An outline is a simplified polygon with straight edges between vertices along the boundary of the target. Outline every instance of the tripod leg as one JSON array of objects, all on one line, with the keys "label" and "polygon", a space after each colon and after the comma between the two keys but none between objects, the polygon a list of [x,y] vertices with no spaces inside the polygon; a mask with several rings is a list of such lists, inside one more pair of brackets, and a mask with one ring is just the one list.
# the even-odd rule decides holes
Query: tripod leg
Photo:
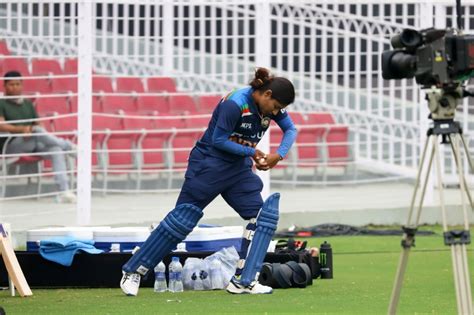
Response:
[{"label": "tripod leg", "polygon": [[469,223],[465,201],[464,194],[468,189],[464,177],[461,158],[459,148],[459,138],[455,136],[450,138],[451,147],[456,163],[458,173],[461,195],[464,224],[464,231],[452,231],[448,232],[446,227],[444,230],[445,234],[445,244],[450,245],[451,247],[454,277],[455,281],[458,312],[464,314],[472,314],[472,297],[471,292],[469,272],[467,260],[467,251],[466,246],[469,242]]},{"label": "tripod leg", "polygon": [[[461,180],[464,185],[465,189],[461,189],[461,191],[464,191],[468,197],[470,206],[472,211],[474,211],[474,206],[472,198],[470,192],[468,188],[467,181],[462,171],[461,173],[460,184],[461,186]],[[463,136],[460,133],[459,136],[463,144],[467,159],[469,163],[472,172],[473,171],[474,173],[474,171],[471,158],[467,147]],[[450,143],[453,154],[455,152],[460,152],[459,147],[457,150],[454,146],[453,140],[451,136],[448,136],[450,140]],[[462,165],[460,165],[461,161],[456,158],[456,154],[455,157],[455,163],[457,168],[459,169]]]},{"label": "tripod leg", "polygon": [[[400,257],[390,302],[388,312],[391,315],[396,314],[396,310],[398,305],[402,284],[408,261],[409,252],[414,243],[414,238],[416,231],[419,218],[419,214],[417,215],[417,219],[414,226],[412,222],[413,213],[417,192],[420,182],[421,175],[423,170],[425,160],[430,137],[433,137],[435,143],[436,141],[436,136],[429,136],[426,140],[422,155],[412,198],[410,208],[408,219],[406,227],[403,227],[404,233],[403,238],[401,243],[403,248]],[[421,212],[424,197],[429,177],[434,155],[434,147],[433,147],[430,154],[428,165],[428,167],[422,187],[421,197],[417,211]]]},{"label": "tripod leg", "polygon": [[469,151],[469,149],[465,140],[464,136],[461,134],[459,135],[460,137],[465,151],[469,166],[471,171],[474,172],[474,167]]}]

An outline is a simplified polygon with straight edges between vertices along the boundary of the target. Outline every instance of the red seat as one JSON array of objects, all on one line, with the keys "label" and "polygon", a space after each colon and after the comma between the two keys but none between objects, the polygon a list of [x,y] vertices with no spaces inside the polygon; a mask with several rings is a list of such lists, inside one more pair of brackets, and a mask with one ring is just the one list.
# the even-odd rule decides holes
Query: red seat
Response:
[{"label": "red seat", "polygon": [[324,158],[327,164],[335,166],[339,165],[345,167],[349,159],[349,149],[348,142],[349,130],[347,126],[340,125],[336,125],[333,115],[328,112],[311,112],[307,114],[308,118],[308,122],[311,126],[315,126],[316,133],[319,137],[318,142],[325,146],[327,149],[326,155]]},{"label": "red seat", "polygon": [[32,69],[32,74],[35,75],[42,75],[51,73],[55,75],[59,75],[63,74],[63,71],[59,63],[56,59],[33,59],[31,63]]},{"label": "red seat", "polygon": [[45,94],[49,94],[52,92],[50,80],[46,78],[40,79],[34,79],[24,78],[22,82],[23,82],[23,93],[28,94],[34,94],[38,93]]},{"label": "red seat", "polygon": [[3,61],[0,65],[2,67],[1,71],[2,75],[10,71],[18,71],[22,74],[21,75],[25,77],[30,75],[30,73],[26,59],[22,57],[16,57],[12,58],[7,58],[3,59]]},{"label": "red seat", "polygon": [[349,130],[348,126],[337,125],[339,126],[331,126],[328,134],[326,140],[328,147],[328,152],[329,164],[334,166],[339,165],[345,167],[350,158],[348,139],[349,137]]},{"label": "red seat", "polygon": [[207,127],[209,123],[210,119],[210,117],[191,117],[187,119],[186,120],[186,126],[189,128],[200,128]]},{"label": "red seat", "polygon": [[142,169],[159,169],[165,167],[165,152],[167,141],[171,134],[171,132],[161,133],[156,132],[155,124],[152,118],[148,119],[142,119],[126,118],[124,121],[125,130],[137,130],[138,134],[142,135],[142,130],[146,130],[146,136],[138,138],[141,140],[138,144],[142,150],[141,154],[143,162]]},{"label": "red seat", "polygon": [[40,97],[36,99],[36,110],[40,116],[46,116],[53,113],[65,114],[69,113],[68,104],[67,98],[63,97]]},{"label": "red seat", "polygon": [[116,80],[116,91],[119,92],[131,92],[144,93],[145,91],[143,84],[140,78],[134,77],[117,77]]},{"label": "red seat", "polygon": [[63,117],[55,118],[53,121],[54,130],[58,132],[59,131],[76,131],[78,127],[78,117],[74,116],[65,116],[67,117]]},{"label": "red seat", "polygon": [[147,88],[148,92],[168,92],[173,93],[177,92],[175,83],[173,79],[168,77],[151,77],[147,79]]},{"label": "red seat", "polygon": [[[102,103],[99,97],[93,96],[92,97],[92,112],[95,113],[102,113],[103,111],[102,107]],[[78,111],[78,100],[77,96],[73,96],[69,97],[68,95],[69,108],[71,113],[77,113]]]},{"label": "red seat", "polygon": [[199,109],[200,112],[208,113],[213,112],[214,108],[215,109],[222,98],[222,96],[216,95],[203,95],[198,97],[198,101]]},{"label": "red seat", "polygon": [[69,58],[65,60],[64,65],[64,71],[62,71],[66,74],[77,74],[78,72],[78,59],[76,58]]},{"label": "red seat", "polygon": [[51,88],[52,92],[59,93],[71,91],[70,92],[76,93],[78,89],[78,82],[77,78],[52,78],[51,81]]},{"label": "red seat", "polygon": [[108,163],[106,167],[109,169],[129,169],[133,168],[133,153],[130,151],[133,147],[133,142],[136,135],[124,134],[115,134],[112,132],[124,129],[123,119],[116,117],[107,117],[93,116],[93,131],[109,130],[112,133],[108,135],[100,134],[96,134],[95,137],[102,145],[102,149],[106,150],[106,154]]},{"label": "red seat", "polygon": [[0,41],[0,55],[7,55],[5,56],[11,55],[11,53],[6,42],[7,41],[1,40]]},{"label": "red seat", "polygon": [[102,98],[102,108],[104,112],[115,113],[121,110],[125,112],[137,112],[137,108],[133,97],[131,96],[111,95],[107,95]]},{"label": "red seat", "polygon": [[101,92],[109,93],[113,92],[113,88],[111,79],[108,77],[96,77],[94,76],[92,80],[93,88],[92,86],[93,92]]},{"label": "red seat", "polygon": [[308,122],[309,124],[313,124],[317,125],[322,124],[334,124],[335,122],[333,117],[331,113],[327,112],[309,112],[308,114],[307,112]]},{"label": "red seat", "polygon": [[165,113],[170,113],[170,108],[167,96],[144,95],[142,95],[137,97],[137,106],[140,113],[156,113],[160,114]]},{"label": "red seat", "polygon": [[192,97],[188,95],[171,95],[169,98],[170,112],[176,114],[193,114],[197,113],[197,111],[195,103]]}]

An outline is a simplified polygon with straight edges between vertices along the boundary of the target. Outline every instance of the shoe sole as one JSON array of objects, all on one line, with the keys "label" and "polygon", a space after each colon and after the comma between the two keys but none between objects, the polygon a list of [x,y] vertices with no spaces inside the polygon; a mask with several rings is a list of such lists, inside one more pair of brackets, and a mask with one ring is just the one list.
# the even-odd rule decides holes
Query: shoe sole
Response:
[{"label": "shoe sole", "polygon": [[247,291],[236,292],[226,289],[227,292],[233,294],[271,294],[274,292],[272,291],[268,292],[256,293],[247,292]]}]

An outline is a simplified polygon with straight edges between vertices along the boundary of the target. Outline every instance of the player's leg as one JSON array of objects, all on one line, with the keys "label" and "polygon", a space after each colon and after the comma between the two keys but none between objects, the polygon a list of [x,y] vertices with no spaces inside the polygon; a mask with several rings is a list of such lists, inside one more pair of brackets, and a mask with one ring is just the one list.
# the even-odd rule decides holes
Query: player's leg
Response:
[{"label": "player's leg", "polygon": [[[121,286],[124,292],[128,295],[136,295],[139,287],[140,275],[144,275],[163,259],[166,255],[194,229],[202,215],[202,211],[226,186],[225,182],[219,182],[218,172],[217,172],[219,165],[215,165],[214,161],[211,163],[204,158],[200,153],[194,150],[190,156],[188,168],[178,201],[175,209],[170,212],[160,224],[152,233],[140,249],[123,267],[124,275],[121,282]],[[216,172],[213,168],[217,168]]]},{"label": "player's leg", "polygon": [[148,271],[153,269],[176,245],[186,238],[186,237],[194,228],[203,214],[201,209],[193,205],[187,204],[181,204],[174,209],[163,219],[159,225],[150,235],[143,245],[130,259],[122,268],[124,274],[120,284],[122,289],[125,294],[134,296],[137,295],[140,282],[140,275],[145,275]]},{"label": "player's leg", "polygon": [[239,214],[243,218],[249,221],[243,238],[239,264],[235,276],[232,280],[227,290],[232,293],[272,293],[272,288],[260,285],[257,281],[259,272],[269,244],[275,230],[278,219],[278,207],[279,195],[275,194],[270,197],[263,203],[260,193],[263,185],[259,177],[250,172],[240,177],[239,185],[233,187],[222,194],[224,198]]}]

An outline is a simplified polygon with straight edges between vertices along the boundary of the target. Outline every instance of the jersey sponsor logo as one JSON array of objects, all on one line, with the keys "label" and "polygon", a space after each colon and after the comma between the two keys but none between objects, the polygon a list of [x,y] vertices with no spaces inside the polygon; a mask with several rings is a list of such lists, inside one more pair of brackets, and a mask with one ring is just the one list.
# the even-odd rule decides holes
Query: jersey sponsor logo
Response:
[{"label": "jersey sponsor logo", "polygon": [[252,129],[252,123],[242,123],[240,127],[240,128],[245,129]]}]

